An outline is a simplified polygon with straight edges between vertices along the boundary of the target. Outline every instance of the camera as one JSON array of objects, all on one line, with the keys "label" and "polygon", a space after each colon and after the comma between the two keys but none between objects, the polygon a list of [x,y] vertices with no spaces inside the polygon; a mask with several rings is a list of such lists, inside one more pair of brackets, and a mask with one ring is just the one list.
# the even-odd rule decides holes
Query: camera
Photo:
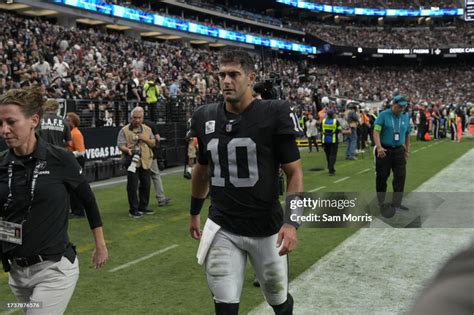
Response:
[{"label": "camera", "polygon": [[277,99],[281,98],[282,94],[280,88],[281,83],[282,81],[279,75],[273,72],[271,72],[269,76],[264,77],[262,81],[256,83],[253,88],[255,93],[259,93],[263,100],[272,99]]},{"label": "camera", "polygon": [[134,153],[132,157],[131,163],[127,169],[128,173],[129,172],[135,173],[136,171],[137,164],[140,160],[140,155],[138,153]]}]

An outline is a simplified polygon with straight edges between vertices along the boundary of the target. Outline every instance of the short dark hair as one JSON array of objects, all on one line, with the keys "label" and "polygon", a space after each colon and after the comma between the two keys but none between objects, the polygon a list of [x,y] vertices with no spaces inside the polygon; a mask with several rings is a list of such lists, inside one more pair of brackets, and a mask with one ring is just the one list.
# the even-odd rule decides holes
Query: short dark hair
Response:
[{"label": "short dark hair", "polygon": [[19,106],[21,111],[26,117],[30,117],[36,114],[41,118],[43,114],[43,110],[44,100],[40,87],[34,86],[20,89],[12,89],[0,96],[0,106],[5,105],[15,105]]},{"label": "short dark hair", "polygon": [[221,55],[219,60],[219,64],[234,63],[238,63],[246,73],[248,73],[254,71],[254,61],[250,54],[247,52],[240,49],[225,49]]}]

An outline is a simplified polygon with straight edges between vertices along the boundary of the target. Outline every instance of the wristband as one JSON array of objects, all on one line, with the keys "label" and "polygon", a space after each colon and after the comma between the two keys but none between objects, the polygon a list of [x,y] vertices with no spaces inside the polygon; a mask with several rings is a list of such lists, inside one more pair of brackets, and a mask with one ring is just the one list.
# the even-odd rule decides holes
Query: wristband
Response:
[{"label": "wristband", "polygon": [[205,201],[205,198],[197,198],[192,196],[191,199],[190,214],[193,215],[199,215]]}]

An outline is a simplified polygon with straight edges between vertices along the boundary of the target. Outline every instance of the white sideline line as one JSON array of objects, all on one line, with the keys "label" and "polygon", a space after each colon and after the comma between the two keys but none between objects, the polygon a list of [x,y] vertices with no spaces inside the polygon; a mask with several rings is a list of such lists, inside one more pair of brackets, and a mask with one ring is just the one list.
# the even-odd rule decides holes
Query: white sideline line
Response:
[{"label": "white sideline line", "polygon": [[357,173],[357,175],[363,174],[364,173],[370,170],[370,168],[366,168],[368,169],[365,169]]},{"label": "white sideline line", "polygon": [[342,178],[336,181],[334,181],[334,183],[338,183],[346,180],[350,178],[351,177],[345,177],[343,178]]},{"label": "white sideline line", "polygon": [[[114,180],[102,183],[92,183],[90,184],[91,188],[97,188],[107,186],[109,186],[122,183],[127,182],[127,178],[125,176],[125,178]],[[160,172],[160,175],[163,176],[178,173],[183,172],[182,168],[181,170],[177,170],[165,172]]]},{"label": "white sideline line", "polygon": [[109,270],[109,272],[115,272],[122,269],[126,268],[132,265],[136,264],[140,262],[148,259],[152,257],[160,254],[170,250],[179,246],[180,245],[175,244],[155,252],[143,257],[120,266],[113,269]]},{"label": "white sideline line", "polygon": [[426,147],[420,147],[422,148],[418,149],[419,151],[422,150],[426,149]]},{"label": "white sideline line", "polygon": [[413,154],[419,151],[418,149],[411,152]]},{"label": "white sideline line", "polygon": [[309,191],[309,192],[313,192],[326,188],[326,186],[321,186],[319,187],[318,187]]}]

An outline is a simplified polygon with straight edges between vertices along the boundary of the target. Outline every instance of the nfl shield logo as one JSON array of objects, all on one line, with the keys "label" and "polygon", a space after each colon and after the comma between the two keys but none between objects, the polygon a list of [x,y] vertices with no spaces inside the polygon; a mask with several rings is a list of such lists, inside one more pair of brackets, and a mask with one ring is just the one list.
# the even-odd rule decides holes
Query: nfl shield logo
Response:
[{"label": "nfl shield logo", "polygon": [[232,126],[231,122],[230,122],[226,124],[226,128],[225,128],[228,133],[232,131]]}]

